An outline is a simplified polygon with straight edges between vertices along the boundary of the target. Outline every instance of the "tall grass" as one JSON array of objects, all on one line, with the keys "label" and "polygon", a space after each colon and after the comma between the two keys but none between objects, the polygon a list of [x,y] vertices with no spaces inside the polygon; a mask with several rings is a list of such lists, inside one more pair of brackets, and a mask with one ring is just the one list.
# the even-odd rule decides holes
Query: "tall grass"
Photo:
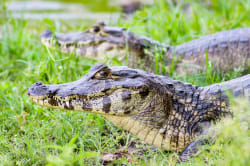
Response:
[{"label": "tall grass", "polygon": [[[126,147],[132,139],[136,141],[135,137],[112,125],[99,115],[48,109],[33,104],[25,94],[28,88],[38,80],[48,84],[62,83],[76,80],[83,76],[96,61],[72,55],[63,54],[55,51],[49,50],[42,45],[38,35],[47,28],[59,31],[69,27],[76,32],[84,27],[58,24],[50,20],[35,21],[15,20],[10,17],[1,19],[1,27],[2,37],[0,41],[0,165],[101,165],[101,152],[115,152],[121,145],[121,141]],[[125,21],[120,20],[117,24],[139,34],[148,36],[156,40],[174,45],[208,34],[221,30],[249,26],[250,18],[250,7],[249,0],[231,1],[220,0],[216,1],[191,1],[187,3],[191,7],[187,9],[187,4],[182,1],[176,5],[171,1],[161,1],[150,8],[146,8],[136,13],[131,20]],[[208,165],[245,165],[249,161],[249,131],[245,126],[249,125],[249,121],[242,123],[237,117],[232,120],[233,126],[230,126],[229,136],[222,131],[218,137],[220,141],[213,146],[207,148],[213,153],[205,152],[194,158],[189,162],[180,165],[198,165],[208,163]],[[124,163],[128,165],[166,165],[172,162],[172,158],[177,154],[163,152],[159,149],[155,152],[149,148],[143,155],[135,156],[129,161],[124,157],[114,163]],[[200,85],[206,85],[233,78],[243,74],[237,71],[224,74],[219,73],[219,77],[214,79],[212,70],[199,75],[186,77],[173,72],[172,77]],[[240,116],[249,118],[249,103],[241,103],[232,108],[236,110],[245,110],[239,112]],[[226,123],[225,132],[229,125]]]}]

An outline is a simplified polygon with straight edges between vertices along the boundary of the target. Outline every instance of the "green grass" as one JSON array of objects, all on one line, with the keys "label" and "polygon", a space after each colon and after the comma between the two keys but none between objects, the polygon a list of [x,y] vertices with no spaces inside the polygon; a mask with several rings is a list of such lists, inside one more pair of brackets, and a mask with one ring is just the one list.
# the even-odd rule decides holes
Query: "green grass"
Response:
[{"label": "green grass", "polygon": [[[35,21],[15,20],[11,18],[0,20],[2,35],[0,42],[0,165],[100,165],[101,152],[115,152],[121,144],[128,145],[135,137],[112,125],[102,117],[98,115],[79,112],[62,111],[44,108],[33,104],[25,94],[28,88],[35,82],[40,80],[47,84],[63,83],[76,80],[83,76],[96,61],[82,58],[72,55],[68,55],[49,50],[42,45],[39,38],[39,34],[48,28],[58,31],[65,31],[69,30],[76,31],[82,30],[86,27],[81,25],[62,24],[49,20]],[[174,6],[169,0],[166,4],[162,1],[157,5],[137,12],[131,20],[125,21],[119,20],[117,25],[125,27],[131,31],[169,44],[178,44],[208,34],[218,31],[240,27],[250,27],[250,0],[229,1],[223,0],[216,1],[212,0],[210,5],[207,1],[190,1],[191,8],[187,13],[184,2]],[[249,117],[249,103],[236,103],[234,110],[238,112],[233,120],[227,120],[219,131],[217,141],[214,146],[209,146],[199,155],[187,163],[180,164],[183,165],[227,165],[246,165],[250,160],[249,133],[248,128],[250,121],[245,117]],[[124,163],[130,165],[168,165],[176,154],[159,151],[153,152],[150,148],[140,156],[133,156],[130,162],[124,157],[114,163]],[[174,72],[171,77],[199,85],[206,85],[234,78],[243,74],[237,70],[226,73],[214,73],[210,68],[208,71],[195,76],[184,76]]]}]

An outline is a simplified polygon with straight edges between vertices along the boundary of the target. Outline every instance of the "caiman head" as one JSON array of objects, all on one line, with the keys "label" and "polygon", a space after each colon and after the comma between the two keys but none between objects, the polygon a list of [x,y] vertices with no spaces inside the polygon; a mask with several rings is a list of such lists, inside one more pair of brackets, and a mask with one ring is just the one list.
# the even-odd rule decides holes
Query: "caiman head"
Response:
[{"label": "caiman head", "polygon": [[[47,29],[41,36],[42,43],[49,47],[58,47],[62,52],[67,53],[71,53],[75,52],[78,55],[82,55],[89,58],[95,59],[99,59],[104,58],[103,54],[108,54],[109,56],[117,54],[125,54],[126,49],[125,29],[117,27],[106,27],[104,23],[99,23],[94,25],[88,29],[82,32],[76,32],[64,34],[58,33],[53,34],[53,32]],[[99,55],[102,54],[102,56]]]},{"label": "caiman head", "polygon": [[159,86],[157,80],[154,80],[152,75],[140,70],[132,69],[125,67],[113,67],[111,68],[99,63],[92,67],[88,74],[87,74],[79,80],[73,82],[55,85],[45,85],[40,82],[35,83],[27,92],[28,96],[36,103],[45,106],[63,109],[83,111],[86,112],[96,112],[94,113],[122,116],[129,116],[137,114],[149,106],[153,107],[151,102],[155,102],[155,96],[160,95],[171,95],[165,92],[166,88]]},{"label": "caiman head", "polygon": [[75,53],[82,56],[104,62],[113,58],[116,58],[120,61],[124,62],[128,62],[129,66],[133,68],[138,68],[140,61],[145,61],[148,63],[154,63],[153,60],[147,60],[151,57],[145,56],[146,53],[145,50],[149,50],[153,51],[157,48],[167,48],[167,46],[151,40],[145,37],[141,37],[134,34],[128,31],[124,28],[118,27],[111,27],[107,26],[103,23],[98,23],[82,32],[76,32],[63,34],[61,33],[54,33],[50,30],[46,30],[41,36],[42,43],[51,48],[59,48],[59,50],[65,53]]}]

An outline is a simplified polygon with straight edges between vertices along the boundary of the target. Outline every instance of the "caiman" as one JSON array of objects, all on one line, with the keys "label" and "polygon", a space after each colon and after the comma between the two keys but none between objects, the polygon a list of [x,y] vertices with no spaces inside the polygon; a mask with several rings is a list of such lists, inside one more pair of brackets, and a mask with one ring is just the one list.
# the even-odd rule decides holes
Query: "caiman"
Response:
[{"label": "caiman", "polygon": [[205,143],[201,136],[206,134],[211,125],[227,115],[233,115],[229,107],[230,103],[227,95],[229,91],[234,97],[244,96],[250,98],[250,74],[228,81],[211,85],[205,87],[201,87],[175,80],[173,80],[167,76],[160,76],[137,69],[133,69],[122,66],[109,67],[99,63],[90,69],[89,73],[84,76],[79,80],[68,83],[53,85],[46,85],[41,82],[37,82],[30,87],[27,93],[31,100],[37,104],[48,107],[101,114],[115,125],[130,132],[148,144],[167,150],[182,152],[180,156],[181,161],[185,161],[191,156],[198,151],[197,145]]},{"label": "caiman", "polygon": [[242,28],[220,32],[210,35],[176,46],[171,46],[159,43],[148,38],[139,36],[120,27],[109,27],[102,23],[98,23],[82,32],[76,32],[64,34],[60,33],[54,33],[49,30],[45,31],[41,36],[42,42],[49,47],[58,47],[63,53],[70,53],[74,52],[78,55],[81,55],[89,58],[96,59],[101,62],[106,62],[114,57],[123,62],[123,64],[132,68],[137,68],[152,72],[159,71],[157,72],[163,74],[166,65],[168,68],[176,66],[172,64],[177,63],[176,70],[177,72],[190,73],[195,73],[206,69],[206,56],[212,64],[214,71],[227,72],[236,68],[241,67],[242,71],[247,70],[249,66],[250,58],[250,28]]}]

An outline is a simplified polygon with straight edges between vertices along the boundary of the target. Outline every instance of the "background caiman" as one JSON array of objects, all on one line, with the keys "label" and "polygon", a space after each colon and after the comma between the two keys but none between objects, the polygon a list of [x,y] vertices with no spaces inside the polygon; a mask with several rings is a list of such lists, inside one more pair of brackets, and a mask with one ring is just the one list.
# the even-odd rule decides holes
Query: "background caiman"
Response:
[{"label": "background caiman", "polygon": [[102,62],[106,62],[114,57],[123,62],[131,68],[139,68],[151,72],[159,71],[160,73],[164,74],[165,66],[169,66],[177,62],[176,71],[186,73],[201,71],[206,69],[206,53],[209,59],[212,63],[215,71],[226,72],[235,68],[241,67],[242,71],[248,69],[250,58],[250,28],[242,28],[220,32],[210,35],[176,46],[169,46],[152,40],[148,38],[139,36],[120,27],[109,27],[102,23],[99,23],[86,30],[83,32],[77,32],[64,34],[58,33],[53,34],[53,32],[49,30],[45,31],[41,36],[42,42],[49,47],[53,47],[57,46],[63,53],[70,53],[74,52],[79,55],[98,60]]},{"label": "background caiman", "polygon": [[183,161],[187,160],[191,155],[197,152],[197,145],[201,144],[205,141],[200,136],[206,134],[212,123],[217,121],[227,115],[233,115],[229,107],[230,103],[227,95],[227,91],[231,92],[233,96],[237,97],[241,96],[250,97],[250,75],[246,75],[229,81],[204,87],[200,87],[179,81],[173,80],[166,76],[161,76],[147,73],[141,70],[124,67],[108,67],[102,64],[97,64],[83,77],[78,81],[63,84],[53,85],[45,85],[39,81],[30,87],[27,93],[30,98],[36,103],[43,106],[55,108],[96,113],[103,115],[114,124],[132,133],[142,140],[149,144],[168,150],[182,152],[180,158]]}]

